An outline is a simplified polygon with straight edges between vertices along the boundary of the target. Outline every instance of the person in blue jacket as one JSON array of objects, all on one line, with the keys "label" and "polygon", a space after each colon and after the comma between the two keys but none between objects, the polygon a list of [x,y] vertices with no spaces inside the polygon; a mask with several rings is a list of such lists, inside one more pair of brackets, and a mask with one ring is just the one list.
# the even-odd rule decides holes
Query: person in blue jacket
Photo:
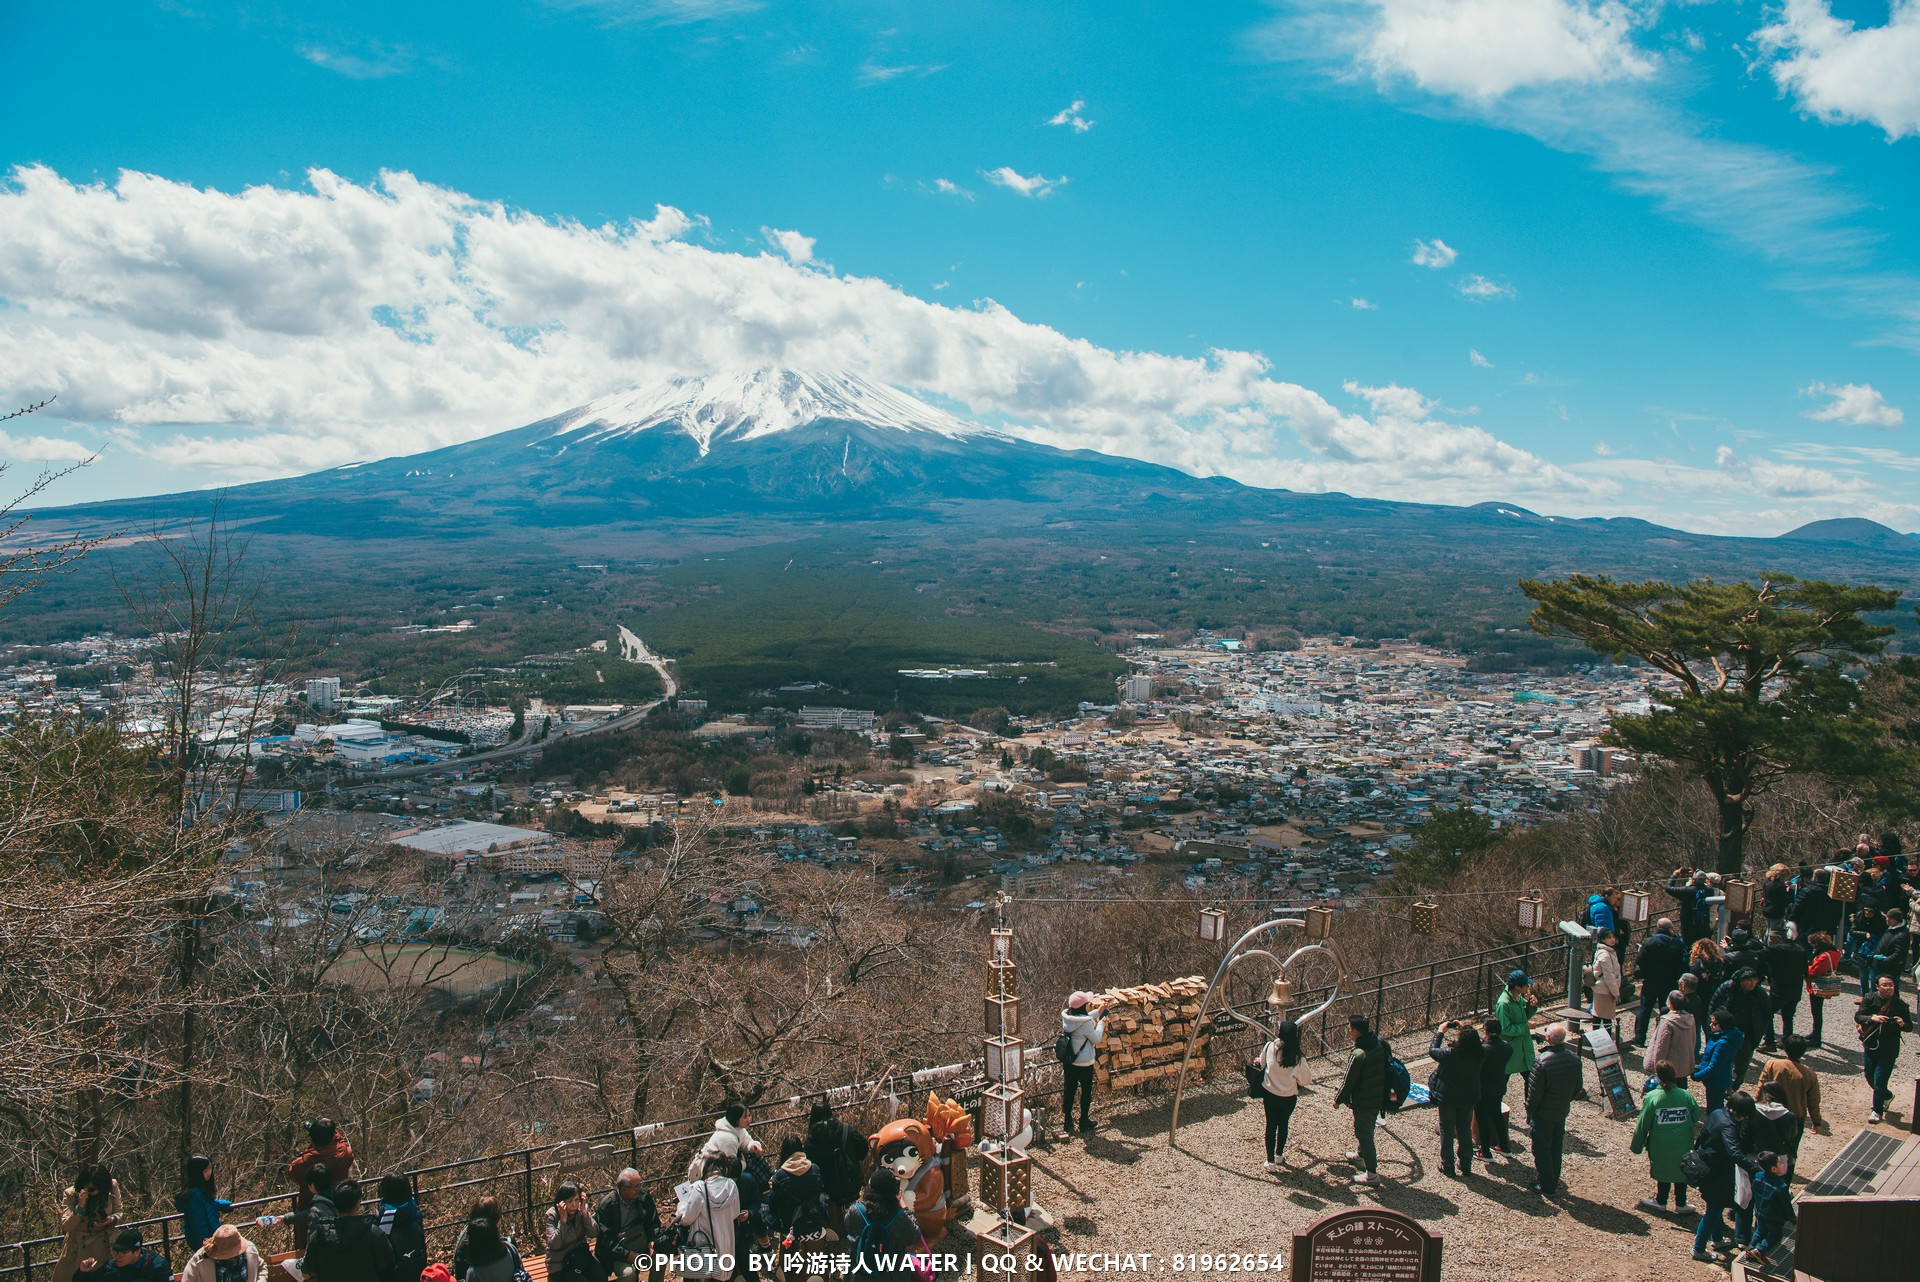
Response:
[{"label": "person in blue jacket", "polygon": [[1690,1076],[1701,1083],[1705,1091],[1708,1113],[1720,1109],[1734,1083],[1734,1068],[1739,1050],[1744,1040],[1744,1034],[1735,1026],[1733,1014],[1724,1010],[1715,1010],[1711,1017],[1711,1029],[1698,1065]]},{"label": "person in blue jacket", "polygon": [[221,1224],[221,1215],[232,1208],[232,1201],[217,1197],[210,1158],[196,1154],[186,1161],[183,1173],[184,1188],[173,1201],[182,1218],[182,1235],[189,1251],[197,1251]]}]

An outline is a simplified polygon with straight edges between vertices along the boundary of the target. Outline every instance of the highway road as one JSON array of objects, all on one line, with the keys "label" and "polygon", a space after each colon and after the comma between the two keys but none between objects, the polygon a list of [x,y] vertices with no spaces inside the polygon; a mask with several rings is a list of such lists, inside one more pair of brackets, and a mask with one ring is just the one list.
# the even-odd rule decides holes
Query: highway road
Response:
[{"label": "highway road", "polygon": [[650,651],[641,638],[622,625],[619,632],[623,659],[652,667],[660,677],[664,693],[660,698],[628,709],[609,720],[575,728],[559,722],[545,740],[536,740],[535,718],[530,715],[522,736],[501,747],[432,764],[392,768],[358,777],[350,787],[459,771],[483,763],[510,759],[565,737],[586,737],[628,729],[641,723],[655,709],[678,692],[677,682],[666,660]]}]

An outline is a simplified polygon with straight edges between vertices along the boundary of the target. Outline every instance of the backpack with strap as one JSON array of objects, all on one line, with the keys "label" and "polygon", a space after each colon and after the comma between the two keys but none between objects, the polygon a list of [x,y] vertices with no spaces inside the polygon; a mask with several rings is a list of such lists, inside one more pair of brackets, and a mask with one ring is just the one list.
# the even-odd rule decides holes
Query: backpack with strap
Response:
[{"label": "backpack with strap", "polygon": [[1405,1104],[1411,1089],[1411,1075],[1403,1062],[1388,1049],[1383,1092],[1382,1111],[1386,1113],[1397,1113]]},{"label": "backpack with strap", "polygon": [[904,1258],[888,1250],[886,1242],[887,1232],[904,1209],[898,1207],[884,1222],[875,1222],[867,1213],[864,1203],[861,1208],[862,1226],[856,1239],[849,1275],[877,1282],[912,1282],[917,1275]]},{"label": "backpack with strap", "polygon": [[1056,1040],[1054,1050],[1057,1060],[1064,1065],[1072,1065],[1077,1056],[1074,1046],[1073,1034],[1063,1031]]}]

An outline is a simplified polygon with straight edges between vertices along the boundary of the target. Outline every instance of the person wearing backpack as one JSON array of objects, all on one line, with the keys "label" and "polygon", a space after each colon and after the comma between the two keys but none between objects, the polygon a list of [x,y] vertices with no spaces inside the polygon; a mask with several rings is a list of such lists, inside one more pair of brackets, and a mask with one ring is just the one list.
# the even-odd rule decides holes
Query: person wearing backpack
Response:
[{"label": "person wearing backpack", "polygon": [[1532,1147],[1536,1169],[1536,1181],[1528,1187],[1530,1191],[1549,1197],[1560,1191],[1566,1126],[1572,1102],[1582,1092],[1583,1078],[1578,1052],[1569,1042],[1566,1024],[1555,1024],[1546,1029],[1546,1048],[1540,1053],[1530,1073],[1530,1106],[1532,1117]]},{"label": "person wearing backpack", "polygon": [[382,1177],[378,1185],[379,1211],[377,1225],[389,1238],[395,1259],[395,1282],[417,1282],[428,1261],[423,1218],[409,1181],[405,1175],[390,1174]]},{"label": "person wearing backpack", "polygon": [[1736,1170],[1744,1168],[1751,1177],[1759,1165],[1740,1145],[1738,1125],[1752,1115],[1753,1103],[1744,1093],[1735,1093],[1726,1107],[1708,1112],[1703,1134],[1693,1150],[1683,1158],[1683,1170],[1687,1171],[1688,1181],[1700,1190],[1704,1204],[1694,1243],[1693,1259],[1707,1263],[1718,1262],[1707,1249],[1710,1242],[1726,1251],[1732,1247],[1725,1213],[1736,1204]]},{"label": "person wearing backpack", "polygon": [[841,1215],[860,1197],[862,1167],[870,1146],[869,1140],[856,1128],[834,1117],[830,1104],[823,1100],[812,1105],[804,1148],[806,1155],[819,1172],[829,1203],[835,1211],[829,1222],[837,1224]]},{"label": "person wearing backpack", "polygon": [[1377,1157],[1374,1130],[1385,1102],[1389,1053],[1385,1043],[1372,1031],[1370,1022],[1365,1016],[1355,1015],[1348,1019],[1354,1047],[1343,1083],[1334,1104],[1336,1110],[1344,1105],[1352,1110],[1356,1149],[1348,1153],[1347,1161],[1360,1167],[1352,1179],[1355,1184],[1365,1185],[1377,1182]]},{"label": "person wearing backpack", "polygon": [[1056,1044],[1056,1052],[1063,1064],[1062,1126],[1066,1134],[1074,1131],[1073,1116],[1075,1096],[1079,1094],[1080,1130],[1088,1134],[1092,1128],[1090,1112],[1098,1047],[1103,1043],[1106,1030],[1105,1016],[1093,1002],[1092,994],[1077,990],[1070,995],[1067,1006],[1061,1013],[1062,1033]]},{"label": "person wearing backpack", "polygon": [[891,1171],[881,1167],[870,1174],[862,1198],[846,1213],[846,1236],[854,1244],[849,1276],[868,1282],[919,1282],[922,1276],[920,1264],[910,1257],[925,1255],[925,1240],[910,1211],[899,1205],[899,1182]]}]

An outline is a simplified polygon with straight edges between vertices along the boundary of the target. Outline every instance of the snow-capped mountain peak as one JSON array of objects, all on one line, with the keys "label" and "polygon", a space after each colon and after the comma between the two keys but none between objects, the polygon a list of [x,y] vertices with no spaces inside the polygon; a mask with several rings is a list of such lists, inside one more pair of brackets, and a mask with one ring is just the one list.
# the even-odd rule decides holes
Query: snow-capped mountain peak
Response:
[{"label": "snow-capped mountain peak", "polygon": [[695,440],[703,457],[716,442],[750,440],[823,421],[842,422],[957,438],[1002,435],[958,417],[899,390],[851,373],[814,373],[782,368],[667,379],[606,396],[562,415],[553,433],[583,443],[656,430],[678,431]]}]

